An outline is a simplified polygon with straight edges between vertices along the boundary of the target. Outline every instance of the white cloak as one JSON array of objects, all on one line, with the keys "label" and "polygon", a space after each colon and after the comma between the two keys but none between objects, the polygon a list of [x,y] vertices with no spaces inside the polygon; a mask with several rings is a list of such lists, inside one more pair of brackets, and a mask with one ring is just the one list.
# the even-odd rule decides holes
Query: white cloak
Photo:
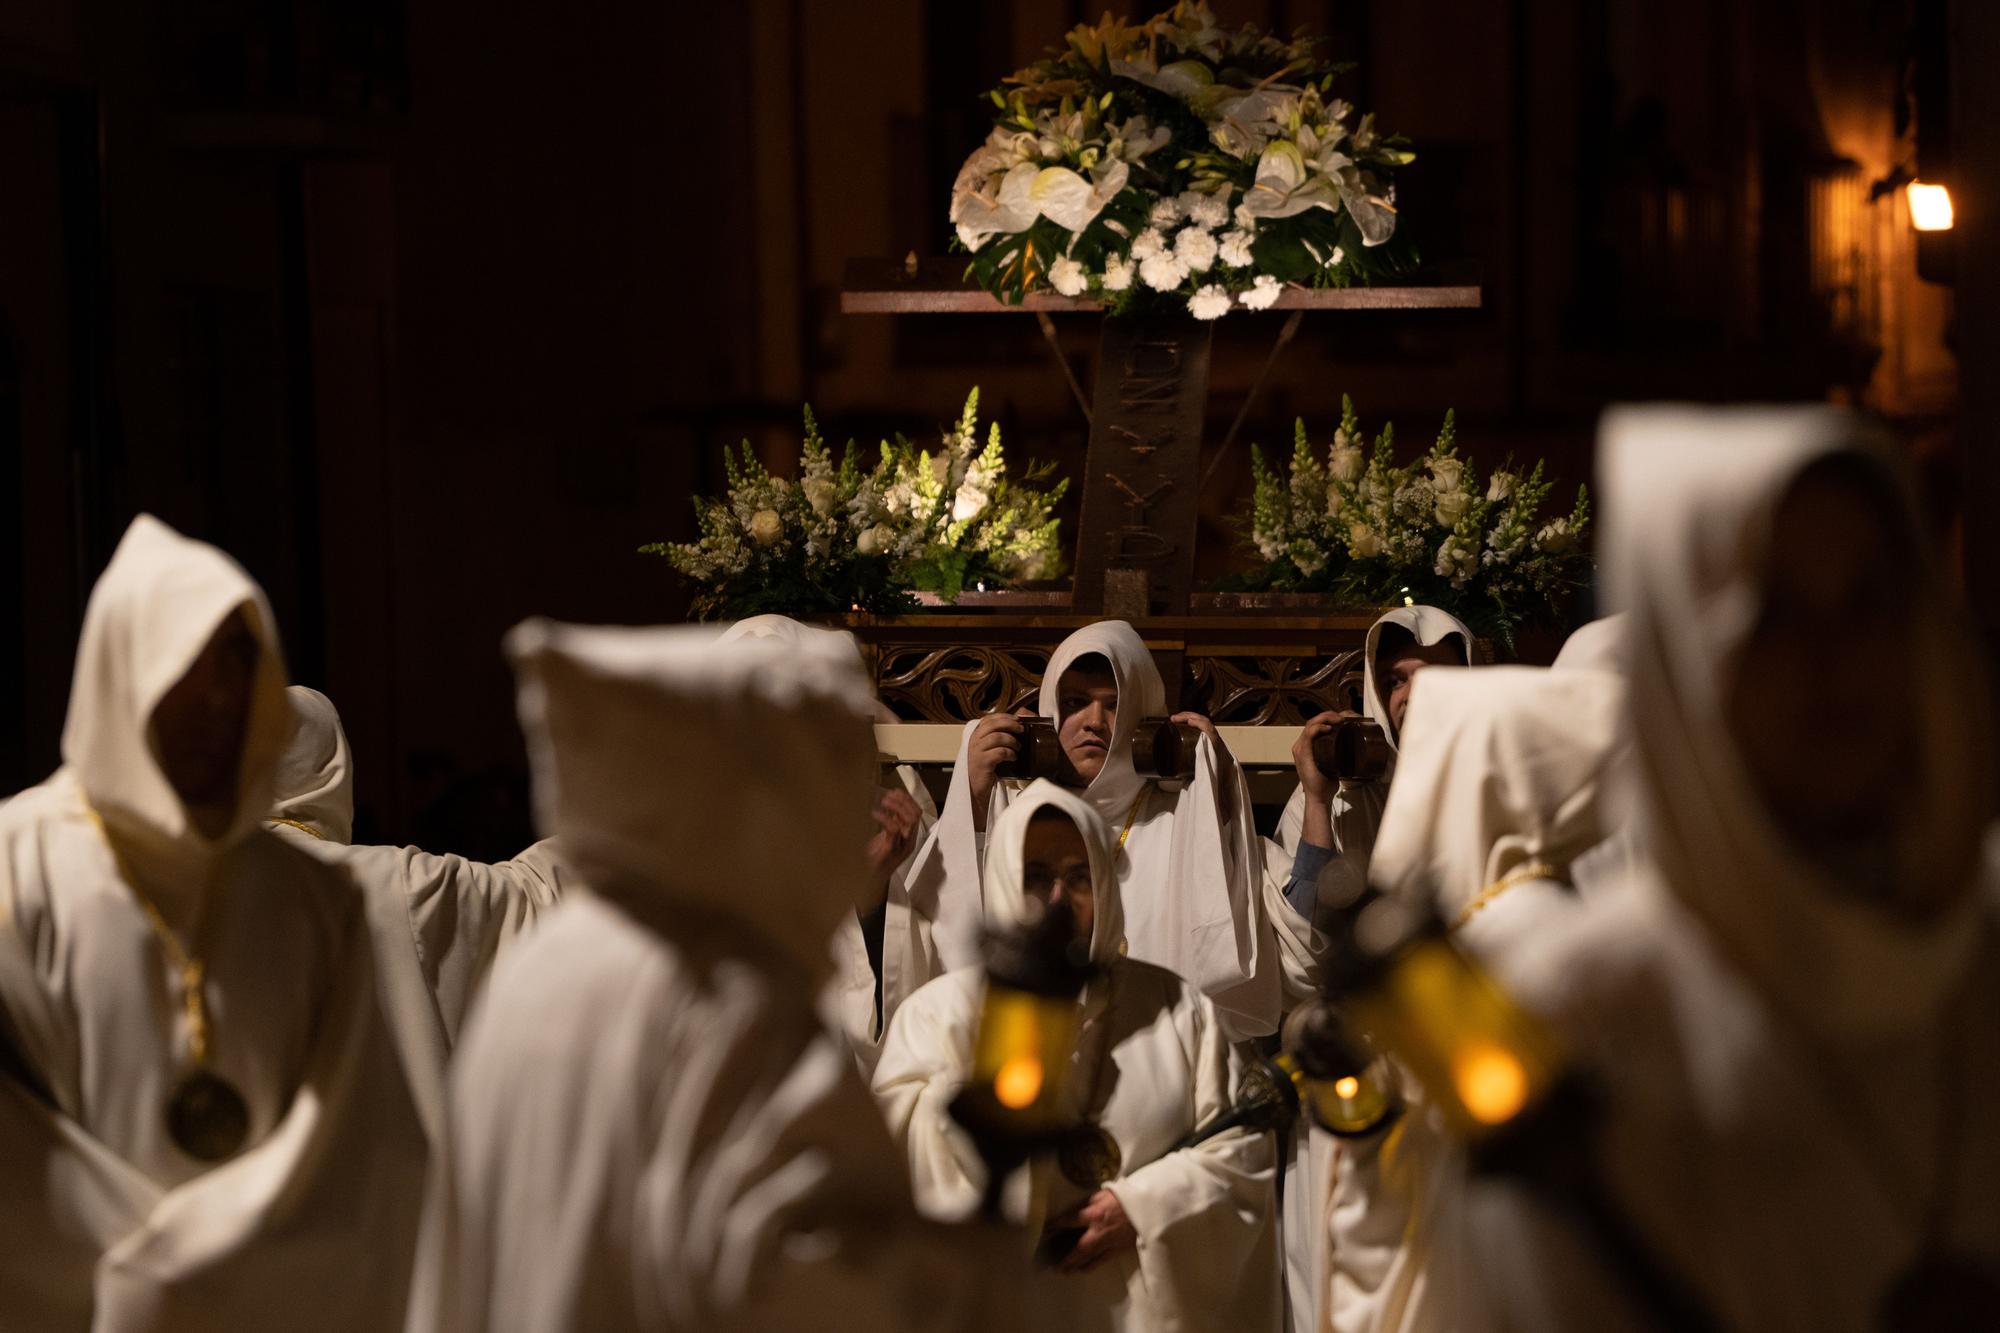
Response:
[{"label": "white cloak", "polygon": [[455,1059],[446,1154],[433,1180],[412,1330],[805,1330],[840,1324],[880,1330],[1020,1324],[1025,1272],[1016,1238],[982,1228],[940,1228],[916,1216],[904,1173],[841,1037],[820,1023],[814,1004],[830,972],[829,936],[866,892],[865,850],[876,771],[867,682],[851,653],[743,642],[718,647],[710,630],[588,630],[532,621],[509,636],[533,766],[538,817],[585,885],[501,961]]},{"label": "white cloak", "polygon": [[[1119,1144],[1123,1169],[1109,1184],[1139,1236],[1136,1249],[1108,1257],[1090,1272],[1059,1278],[1082,1326],[1135,1330],[1275,1329],[1281,1316],[1274,1217],[1274,1152],[1271,1134],[1232,1129],[1192,1148],[1174,1149],[1176,1142],[1231,1107],[1236,1070],[1233,1051],[1207,998],[1163,969],[1123,957],[1122,889],[1110,832],[1080,795],[1040,780],[1027,788],[992,825],[986,861],[985,903],[997,925],[1018,921],[1022,914],[1021,843],[1034,810],[1048,805],[1062,810],[1083,830],[1092,860],[1095,906],[1091,955],[1106,971],[1087,987],[1068,1087],[1079,1114],[1104,1129]],[[984,1174],[972,1145],[946,1109],[969,1075],[984,983],[981,968],[954,971],[924,987],[898,1011],[873,1083],[889,1126],[905,1147],[919,1204],[934,1217],[960,1216],[978,1198]],[[1031,1168],[1029,1217],[1036,1223],[1069,1211],[1091,1194],[1042,1161]]]},{"label": "white cloak", "polygon": [[[2000,1270],[2000,1027],[2000,910],[1978,845],[1987,815],[1986,732],[1963,703],[1983,688],[1933,583],[1913,582],[1911,661],[1917,664],[1918,763],[1889,779],[1923,793],[1893,855],[1904,883],[1964,887],[1954,905],[1923,921],[1888,914],[1841,884],[1799,850],[1772,820],[1723,719],[1730,672],[1754,620],[1771,517],[1801,472],[1829,455],[1852,459],[1920,530],[1897,469],[1850,418],[1830,409],[1654,409],[1615,410],[1606,419],[1598,469],[1605,488],[1605,585],[1610,606],[1625,613],[1642,858],[1625,880],[1584,904],[1545,947],[1509,955],[1502,974],[1606,1088],[1610,1109],[1598,1154],[1605,1186],[1658,1262],[1729,1327],[1867,1331],[1895,1279],[1930,1245]],[[1476,1195],[1482,1255],[1505,1326],[1557,1333],[1639,1326],[1572,1225],[1504,1188]]]},{"label": "white cloak", "polygon": [[[378,943],[360,898],[346,878],[260,829],[288,722],[276,635],[261,590],[228,558],[143,516],[135,521],[90,597],[64,737],[65,768],[0,811],[0,1042],[0,1179],[0,1326],[36,1330],[389,1329],[402,1321],[426,1152],[424,1117],[440,1096],[424,1033],[396,1026],[378,992]],[[228,616],[241,612],[260,648],[232,823],[213,840],[195,826],[158,764],[148,732],[153,711]],[[179,983],[136,900],[129,872],[203,961],[213,1067],[244,1095],[250,1114],[248,1147],[213,1166],[185,1156],[164,1131],[163,1110],[188,1065]]]},{"label": "white cloak", "polygon": [[[1271,924],[1274,894],[1242,771],[1202,737],[1193,780],[1180,787],[1142,778],[1133,769],[1131,737],[1142,718],[1165,714],[1165,687],[1145,643],[1126,621],[1102,621],[1075,631],[1056,649],[1042,678],[1040,716],[1057,720],[1060,675],[1078,658],[1095,653],[1110,660],[1120,693],[1110,754],[1098,776],[1080,794],[1123,845],[1116,858],[1131,958],[1159,965],[1188,980],[1215,1004],[1223,1030],[1236,1040],[1276,1031],[1288,957]],[[941,973],[978,963],[984,837],[974,829],[965,750],[975,724],[968,724],[942,814],[898,895],[908,906],[911,924],[885,948],[885,965],[904,994]],[[1019,785],[996,781],[985,823],[990,830]]]}]

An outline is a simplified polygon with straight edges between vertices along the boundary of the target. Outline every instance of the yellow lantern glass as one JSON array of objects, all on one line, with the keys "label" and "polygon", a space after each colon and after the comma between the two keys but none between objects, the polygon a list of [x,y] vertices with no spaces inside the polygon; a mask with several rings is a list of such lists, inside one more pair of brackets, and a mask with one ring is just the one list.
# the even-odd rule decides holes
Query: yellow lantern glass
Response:
[{"label": "yellow lantern glass", "polygon": [[1918,231],[1931,232],[1951,230],[1954,224],[1954,208],[1948,189],[1943,185],[1912,180],[1907,187],[1906,193],[1913,226]]},{"label": "yellow lantern glass", "polygon": [[1289,1054],[1278,1056],[1274,1062],[1290,1076],[1305,1111],[1319,1127],[1337,1136],[1352,1137],[1367,1134],[1383,1124],[1400,1106],[1399,1087],[1391,1064],[1379,1056],[1363,1068],[1329,1078],[1319,1078],[1306,1074]]},{"label": "yellow lantern glass", "polygon": [[1354,1018],[1402,1061],[1460,1135],[1478,1140],[1501,1128],[1547,1093],[1559,1069],[1560,1055],[1542,1026],[1518,1007],[1482,970],[1442,936],[1424,935],[1409,944],[1376,982],[1352,996]]},{"label": "yellow lantern glass", "polygon": [[988,981],[975,1046],[972,1088],[990,1094],[992,1113],[1000,1116],[1016,1134],[1031,1134],[1060,1127],[1063,1109],[1062,1092],[1076,1038],[1077,1010],[1076,999],[1041,995]]}]

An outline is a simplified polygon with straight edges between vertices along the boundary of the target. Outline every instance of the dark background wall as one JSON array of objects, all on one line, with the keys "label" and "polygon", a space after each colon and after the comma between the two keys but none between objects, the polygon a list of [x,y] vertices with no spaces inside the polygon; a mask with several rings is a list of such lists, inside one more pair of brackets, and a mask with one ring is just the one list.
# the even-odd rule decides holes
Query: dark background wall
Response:
[{"label": "dark background wall", "polygon": [[[720,444],[746,435],[781,462],[806,399],[836,435],[933,430],[977,382],[1015,452],[1079,463],[1085,427],[1031,320],[1005,316],[891,321],[837,313],[846,258],[941,252],[949,178],[986,129],[977,96],[1094,8],[1064,0],[758,0],[745,4],[472,5],[459,0],[18,0],[0,11],[0,622],[21,632],[0,642],[0,791],[35,782],[54,765],[81,600],[132,513],[144,509],[232,551],[271,591],[295,675],[341,705],[358,755],[362,835],[498,856],[522,836],[522,760],[499,637],[526,614],[633,623],[679,617],[685,599],[639,543],[687,534],[690,490],[716,486]],[[1218,0],[1225,20],[1315,26],[1360,65],[1345,93],[1417,142],[1399,203],[1427,255],[1471,264],[1487,284],[1483,311],[1313,318],[1279,366],[1241,438],[1281,444],[1296,413],[1329,430],[1343,390],[1409,439],[1455,405],[1464,441],[1485,462],[1544,453],[1566,478],[1585,480],[1596,413],[1617,398],[1838,398],[1882,412],[1932,472],[1942,525],[1997,490],[1986,451],[1954,448],[1961,365],[1970,404],[1996,391],[1995,279],[1969,254],[1991,219],[1975,182],[1961,190],[1962,324],[1949,287],[1921,281],[1900,196],[1869,202],[1869,184],[1917,158],[1907,93],[1921,0],[1340,0]],[[1219,440],[1255,377],[1278,317],[1234,316],[1218,330],[1210,438]],[[1249,471],[1239,445],[1205,501],[1204,570],[1227,572]],[[1972,4],[1928,55],[1979,71],[2000,46],[1994,25]],[[1961,157],[1991,150],[1994,116],[1971,87],[1958,89]],[[1985,526],[1964,526],[1979,606],[1993,607]],[[1084,376],[1095,346],[1088,320],[1069,318],[1059,332]],[[1942,170],[1941,112],[1931,114],[1926,170]]]}]

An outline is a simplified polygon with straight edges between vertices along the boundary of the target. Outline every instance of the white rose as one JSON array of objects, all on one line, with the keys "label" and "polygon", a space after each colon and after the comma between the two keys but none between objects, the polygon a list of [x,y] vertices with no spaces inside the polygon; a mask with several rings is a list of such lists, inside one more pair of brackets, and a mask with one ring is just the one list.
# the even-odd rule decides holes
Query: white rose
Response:
[{"label": "white rose", "polygon": [[1575,546],[1576,536],[1567,517],[1554,519],[1543,527],[1536,538],[1537,545],[1544,551],[1551,554],[1563,554]]},{"label": "white rose", "polygon": [[1107,260],[1101,284],[1105,290],[1114,292],[1127,290],[1132,283],[1134,270],[1132,264],[1120,256],[1112,255]]},{"label": "white rose", "polygon": [[1459,490],[1463,479],[1464,461],[1455,457],[1441,457],[1431,460],[1430,469],[1435,489],[1441,493],[1453,492]]},{"label": "white rose", "polygon": [[1050,282],[1058,293],[1070,297],[1082,295],[1088,288],[1088,276],[1082,265],[1069,257],[1065,256],[1056,260],[1048,272]]},{"label": "white rose", "polygon": [[1282,291],[1283,284],[1271,274],[1260,274],[1255,278],[1251,287],[1239,294],[1238,299],[1245,308],[1253,310],[1264,310],[1274,305]]},{"label": "white rose", "polygon": [[1255,239],[1254,233],[1239,227],[1222,234],[1219,246],[1219,256],[1226,265],[1239,268],[1251,266],[1254,262],[1251,247]]},{"label": "white rose", "polygon": [[1357,523],[1350,527],[1348,544],[1351,553],[1358,558],[1372,558],[1382,554],[1384,547],[1381,537],[1372,527],[1365,523]]},{"label": "white rose", "polygon": [[763,547],[769,547],[779,541],[783,534],[783,522],[778,512],[773,509],[760,509],[752,515],[749,525],[749,535],[756,544]]},{"label": "white rose", "polygon": [[822,479],[806,480],[801,487],[811,509],[818,515],[825,516],[831,513],[837,494],[837,488],[833,482]]},{"label": "white rose", "polygon": [[1166,252],[1167,244],[1164,236],[1160,230],[1149,227],[1134,240],[1130,248],[1130,259],[1135,262],[1142,262],[1149,258]]},{"label": "white rose", "polygon": [[1487,497],[1488,503],[1498,503],[1510,497],[1514,492],[1517,485],[1517,479],[1513,474],[1503,471],[1497,471],[1490,477]]},{"label": "white rose", "polygon": [[1336,435],[1336,442],[1329,459],[1329,475],[1334,479],[1346,484],[1353,484],[1360,476],[1364,467],[1363,451],[1357,446],[1347,445],[1344,433]]},{"label": "white rose", "polygon": [[882,551],[886,543],[887,529],[880,524],[862,530],[856,537],[856,549],[859,554],[866,556],[878,554]]},{"label": "white rose", "polygon": [[1212,233],[1196,228],[1191,228],[1181,232],[1175,239],[1174,255],[1193,272],[1205,272],[1213,265],[1217,252],[1217,243]]},{"label": "white rose", "polygon": [[1199,320],[1214,320],[1227,313],[1231,305],[1231,299],[1227,291],[1217,284],[1208,284],[1198,289],[1190,299],[1188,307],[1190,315]]},{"label": "white rose", "polygon": [[1160,291],[1170,291],[1179,288],[1187,278],[1189,270],[1186,265],[1171,253],[1160,253],[1146,258],[1140,265],[1140,276],[1147,286]]},{"label": "white rose", "polygon": [[1461,490],[1441,491],[1437,496],[1435,510],[1437,519],[1440,525],[1447,528],[1454,527],[1467,510],[1471,502],[1471,497]]},{"label": "white rose", "polygon": [[969,482],[961,485],[954,496],[951,517],[953,522],[963,522],[975,517],[987,507],[990,497],[983,488]]}]

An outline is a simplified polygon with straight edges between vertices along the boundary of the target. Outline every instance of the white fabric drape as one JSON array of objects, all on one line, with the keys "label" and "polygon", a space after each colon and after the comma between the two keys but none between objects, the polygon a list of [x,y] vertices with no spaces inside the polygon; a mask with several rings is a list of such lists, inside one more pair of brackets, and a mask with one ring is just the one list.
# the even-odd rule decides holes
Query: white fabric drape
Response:
[{"label": "white fabric drape", "polygon": [[[1569,865],[1604,839],[1606,776],[1629,757],[1621,679],[1603,672],[1495,666],[1472,671],[1436,667],[1418,675],[1411,696],[1397,774],[1370,866],[1371,883],[1386,893],[1432,899],[1463,945],[1491,959],[1546,927],[1570,908]],[[1405,1113],[1381,1134],[1338,1144],[1319,1130],[1320,1156],[1333,1157],[1331,1181],[1321,1177],[1318,1276],[1327,1325],[1337,1333],[1475,1333],[1490,1326],[1470,1259],[1463,1152],[1411,1084]]]},{"label": "white fabric drape", "polygon": [[[144,516],[135,521],[90,598],[64,739],[65,768],[0,809],[0,1041],[11,1053],[0,1076],[0,1327],[42,1330],[385,1329],[401,1323],[426,1152],[423,1110],[437,1103],[437,1068],[425,1060],[424,1033],[392,1029],[379,996],[372,923],[346,879],[261,830],[288,724],[282,661],[262,591],[226,557]],[[221,624],[240,613],[260,646],[248,730],[228,832],[212,840],[198,832],[161,769],[150,739],[151,714]],[[251,1114],[248,1147],[219,1166],[188,1159],[164,1132],[164,1108],[188,1065],[179,985],[133,894],[136,886],[160,903],[204,964],[212,1067],[242,1092]]]},{"label": "white fabric drape", "polygon": [[413,1330],[766,1330],[826,1328],[828,1321],[880,1329],[1019,1326],[1023,1268],[1011,1238],[967,1228],[947,1233],[915,1216],[906,1178],[842,1039],[821,1024],[814,1004],[831,971],[829,936],[865,892],[875,770],[868,685],[853,656],[813,644],[717,643],[711,630],[592,630],[531,621],[510,635],[543,830],[561,839],[566,863],[586,883],[501,962],[455,1058],[447,1151],[432,1184]]},{"label": "white fabric drape", "polygon": [[[1900,495],[1888,458],[1848,417],[1829,409],[1623,409],[1607,416],[1598,464],[1605,497],[1605,584],[1611,606],[1625,612],[1643,859],[1627,878],[1584,906],[1539,948],[1511,953],[1502,970],[1601,1080],[1612,1106],[1599,1157],[1611,1192],[1660,1261],[1732,1328],[1872,1329],[1884,1292],[1926,1244],[2000,1265],[2000,1123],[1985,1111],[2000,1097],[2000,970],[1992,871],[1975,866],[1986,795],[1977,680],[1933,585],[1911,588],[1920,762],[1882,780],[1919,793],[1896,864],[1906,884],[1981,884],[1955,906],[1923,922],[1892,916],[1851,894],[1786,838],[1766,810],[1723,718],[1731,671],[1760,607],[1765,552],[1777,507],[1806,468],[1838,454]],[[1497,1194],[1478,1227],[1510,1326],[1551,1330],[1621,1328],[1634,1322],[1570,1232],[1524,1201]]]},{"label": "white fabric drape", "polygon": [[[1215,1003],[1225,1031],[1238,1040],[1275,1032],[1280,1010],[1285,959],[1274,936],[1265,880],[1266,864],[1240,767],[1227,765],[1206,736],[1199,742],[1194,778],[1179,789],[1140,777],[1133,769],[1131,738],[1141,719],[1165,713],[1165,687],[1144,641],[1126,621],[1103,621],[1077,630],[1056,649],[1043,678],[1038,711],[1051,721],[1059,718],[1058,685],[1063,672],[1083,655],[1100,655],[1110,662],[1119,692],[1112,747],[1100,774],[1079,795],[1116,834],[1130,825],[1118,863],[1130,955],[1182,975]],[[975,724],[968,724],[943,810],[900,894],[916,919],[935,924],[928,939],[906,929],[892,951],[899,984],[906,990],[945,971],[976,964],[981,907],[982,837],[974,828],[965,748]],[[997,782],[986,815],[989,830],[1013,797],[1016,784]]]},{"label": "white fabric drape", "polygon": [[[1136,1248],[1085,1273],[1058,1279],[1082,1326],[1127,1329],[1271,1329],[1280,1319],[1272,1136],[1235,1129],[1192,1148],[1172,1150],[1178,1140],[1230,1107],[1235,1059],[1208,1000],[1161,968],[1120,957],[1123,890],[1111,833],[1086,799],[1040,780],[1018,795],[991,827],[984,892],[989,918],[1001,926],[1019,920],[1022,910],[1021,844],[1032,814],[1045,806],[1061,810],[1082,828],[1091,854],[1095,908],[1091,954],[1106,971],[1085,990],[1076,1056],[1067,1086],[1078,1114],[1101,1126],[1121,1148],[1122,1171],[1110,1184],[1139,1236]],[[951,973],[920,990],[900,1010],[877,1068],[874,1090],[893,1132],[905,1148],[918,1201],[933,1217],[959,1216],[978,1198],[982,1171],[971,1143],[949,1115],[948,1106],[970,1073],[984,974],[973,967]],[[1042,1162],[1034,1168],[1030,1221],[1059,1216],[1090,1194]]]}]

